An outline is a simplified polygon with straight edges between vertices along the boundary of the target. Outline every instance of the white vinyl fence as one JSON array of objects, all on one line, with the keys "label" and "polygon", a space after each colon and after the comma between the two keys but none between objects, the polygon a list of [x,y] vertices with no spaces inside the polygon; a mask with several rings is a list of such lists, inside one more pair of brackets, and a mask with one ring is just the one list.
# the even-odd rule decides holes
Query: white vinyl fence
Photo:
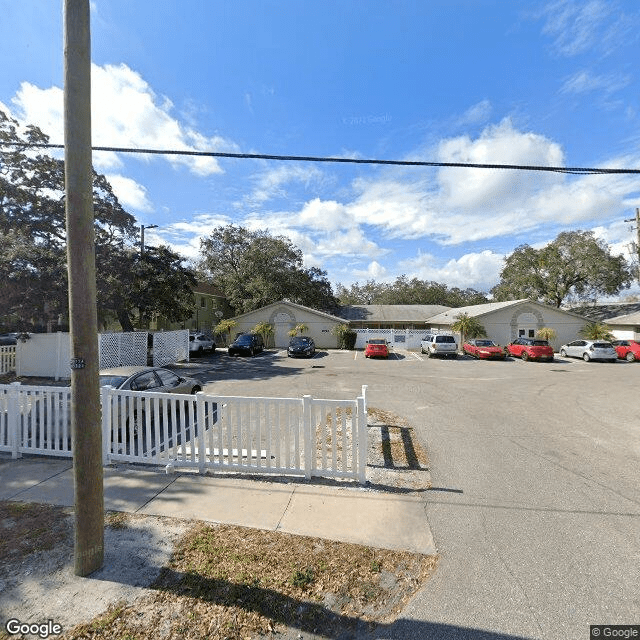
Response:
[{"label": "white vinyl fence", "polygon": [[[252,473],[350,478],[365,483],[367,447],[366,386],[359,398],[352,400],[324,400],[305,396],[301,398],[271,398],[173,394],[123,391],[104,386],[101,390],[102,416],[103,464],[117,461],[166,466],[168,470],[178,468],[216,469]],[[70,425],[70,388],[14,385],[0,385],[0,451],[10,452],[14,458],[25,453],[72,457]]]},{"label": "white vinyl fence", "polygon": [[389,344],[397,348],[411,350],[420,349],[420,344],[423,337],[429,333],[451,333],[449,332],[436,331],[429,329],[423,329],[419,330],[413,329],[356,329],[357,337],[355,345],[355,349],[364,349],[368,340],[373,339],[386,339]]},{"label": "white vinyl fence", "polygon": [[7,346],[0,346],[0,374],[4,374],[9,373],[15,371],[16,367],[16,345],[9,345]]}]

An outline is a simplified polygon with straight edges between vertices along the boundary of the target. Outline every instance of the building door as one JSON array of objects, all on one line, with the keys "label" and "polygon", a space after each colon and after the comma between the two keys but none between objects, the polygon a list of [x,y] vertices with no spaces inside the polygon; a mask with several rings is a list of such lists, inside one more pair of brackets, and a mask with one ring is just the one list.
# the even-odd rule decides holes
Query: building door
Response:
[{"label": "building door", "polygon": [[289,343],[289,339],[288,332],[291,328],[293,321],[292,317],[286,313],[280,313],[275,316],[274,320],[275,330],[274,332],[275,348],[286,348]]}]

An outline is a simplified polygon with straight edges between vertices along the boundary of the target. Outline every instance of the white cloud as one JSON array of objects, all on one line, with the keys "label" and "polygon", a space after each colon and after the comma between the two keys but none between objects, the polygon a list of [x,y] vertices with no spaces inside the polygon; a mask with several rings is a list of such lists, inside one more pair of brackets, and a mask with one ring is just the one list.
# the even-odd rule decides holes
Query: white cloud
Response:
[{"label": "white cloud", "polygon": [[255,186],[251,193],[245,198],[245,202],[251,206],[257,207],[274,198],[283,198],[287,196],[286,185],[290,183],[302,184],[306,188],[313,184],[319,184],[323,179],[323,173],[318,168],[311,164],[303,165],[286,163],[282,163],[257,174],[254,178]]},{"label": "white cloud", "polygon": [[612,73],[604,75],[594,75],[586,70],[582,70],[569,77],[564,83],[561,89],[561,93],[573,93],[578,94],[596,91],[601,91],[608,95],[610,95],[624,88],[631,82],[631,78],[627,75],[623,75],[619,73]]},{"label": "white cloud", "polygon": [[373,261],[368,264],[366,270],[355,269],[351,272],[350,276],[356,280],[356,281],[361,279],[366,281],[373,279],[379,282],[383,280],[388,275],[388,270],[374,259]]},{"label": "white cloud", "polygon": [[130,178],[120,175],[114,174],[110,174],[105,176],[111,185],[116,196],[125,209],[130,208],[142,212],[149,212],[154,209],[148,197],[146,188]]},{"label": "white cloud", "polygon": [[[173,105],[167,98],[159,97],[142,77],[125,64],[100,66],[92,65],[92,134],[94,146],[179,150],[186,151],[227,151],[236,150],[236,144],[219,136],[206,136],[181,122],[172,115]],[[39,126],[55,142],[63,142],[63,91],[57,87],[43,89],[24,81],[12,101],[22,121]],[[165,156],[166,160],[176,166],[181,165],[185,166],[196,175],[203,176],[223,172],[215,158],[195,156]],[[120,167],[122,162],[113,154],[96,154],[96,163],[104,169]],[[134,156],[145,161],[150,161],[150,156]]]},{"label": "white cloud", "polygon": [[477,124],[486,121],[489,117],[492,110],[492,106],[490,100],[485,99],[470,107],[458,120],[457,125],[461,126]]},{"label": "white cloud", "polygon": [[625,13],[617,0],[551,0],[536,17],[545,19],[542,32],[553,39],[553,50],[559,55],[570,57],[587,52],[597,51],[606,55],[636,39],[638,26],[640,22],[637,11],[630,14]]},{"label": "white cloud", "polygon": [[414,277],[424,280],[442,282],[451,287],[472,288],[482,291],[489,291],[499,280],[499,275],[504,263],[504,255],[495,253],[489,250],[476,253],[468,253],[457,259],[452,259],[443,264],[430,254],[419,254],[414,258],[407,259],[399,263],[398,268],[409,277]]}]

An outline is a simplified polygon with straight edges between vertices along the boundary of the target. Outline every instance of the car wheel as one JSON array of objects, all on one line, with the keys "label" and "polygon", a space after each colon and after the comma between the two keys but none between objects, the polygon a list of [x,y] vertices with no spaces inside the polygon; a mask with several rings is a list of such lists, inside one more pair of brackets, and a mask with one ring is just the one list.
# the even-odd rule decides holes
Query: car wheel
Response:
[{"label": "car wheel", "polygon": [[636,357],[634,353],[630,351],[626,354],[625,359],[629,362],[634,362],[636,359]]},{"label": "car wheel", "polygon": [[591,359],[588,353],[584,353],[583,356],[583,360],[586,362],[590,362]]},{"label": "car wheel", "polygon": [[191,391],[190,393],[193,395],[203,390],[198,386],[194,386]]},{"label": "car wheel", "polygon": [[254,348],[251,348],[249,351],[250,358],[251,356],[252,358],[255,354],[255,352]]},{"label": "car wheel", "polygon": [[563,357],[567,357],[567,354],[565,350],[563,349],[561,349],[560,354]]},{"label": "car wheel", "polygon": [[424,348],[421,347],[421,353],[424,354],[425,353]]},{"label": "car wheel", "polygon": [[523,350],[521,357],[523,361],[528,361],[529,359],[529,354],[525,351]]}]

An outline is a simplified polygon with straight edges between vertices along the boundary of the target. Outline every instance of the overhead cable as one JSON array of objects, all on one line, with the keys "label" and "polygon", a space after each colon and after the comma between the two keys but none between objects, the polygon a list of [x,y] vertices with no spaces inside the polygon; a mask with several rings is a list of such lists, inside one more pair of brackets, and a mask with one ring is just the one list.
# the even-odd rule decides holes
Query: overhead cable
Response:
[{"label": "overhead cable", "polygon": [[[582,175],[640,174],[640,169],[618,168],[567,167],[536,165],[500,164],[453,162],[438,162],[403,160],[394,160],[315,156],[302,156],[204,151],[133,148],[97,146],[91,148],[96,151],[137,154],[187,156],[220,158],[307,162],[404,166],[413,167],[459,168],[510,170],[547,172]],[[40,143],[35,144],[8,142],[0,142],[0,146],[9,146],[29,148],[40,148],[63,149],[64,145],[60,144]]]}]

